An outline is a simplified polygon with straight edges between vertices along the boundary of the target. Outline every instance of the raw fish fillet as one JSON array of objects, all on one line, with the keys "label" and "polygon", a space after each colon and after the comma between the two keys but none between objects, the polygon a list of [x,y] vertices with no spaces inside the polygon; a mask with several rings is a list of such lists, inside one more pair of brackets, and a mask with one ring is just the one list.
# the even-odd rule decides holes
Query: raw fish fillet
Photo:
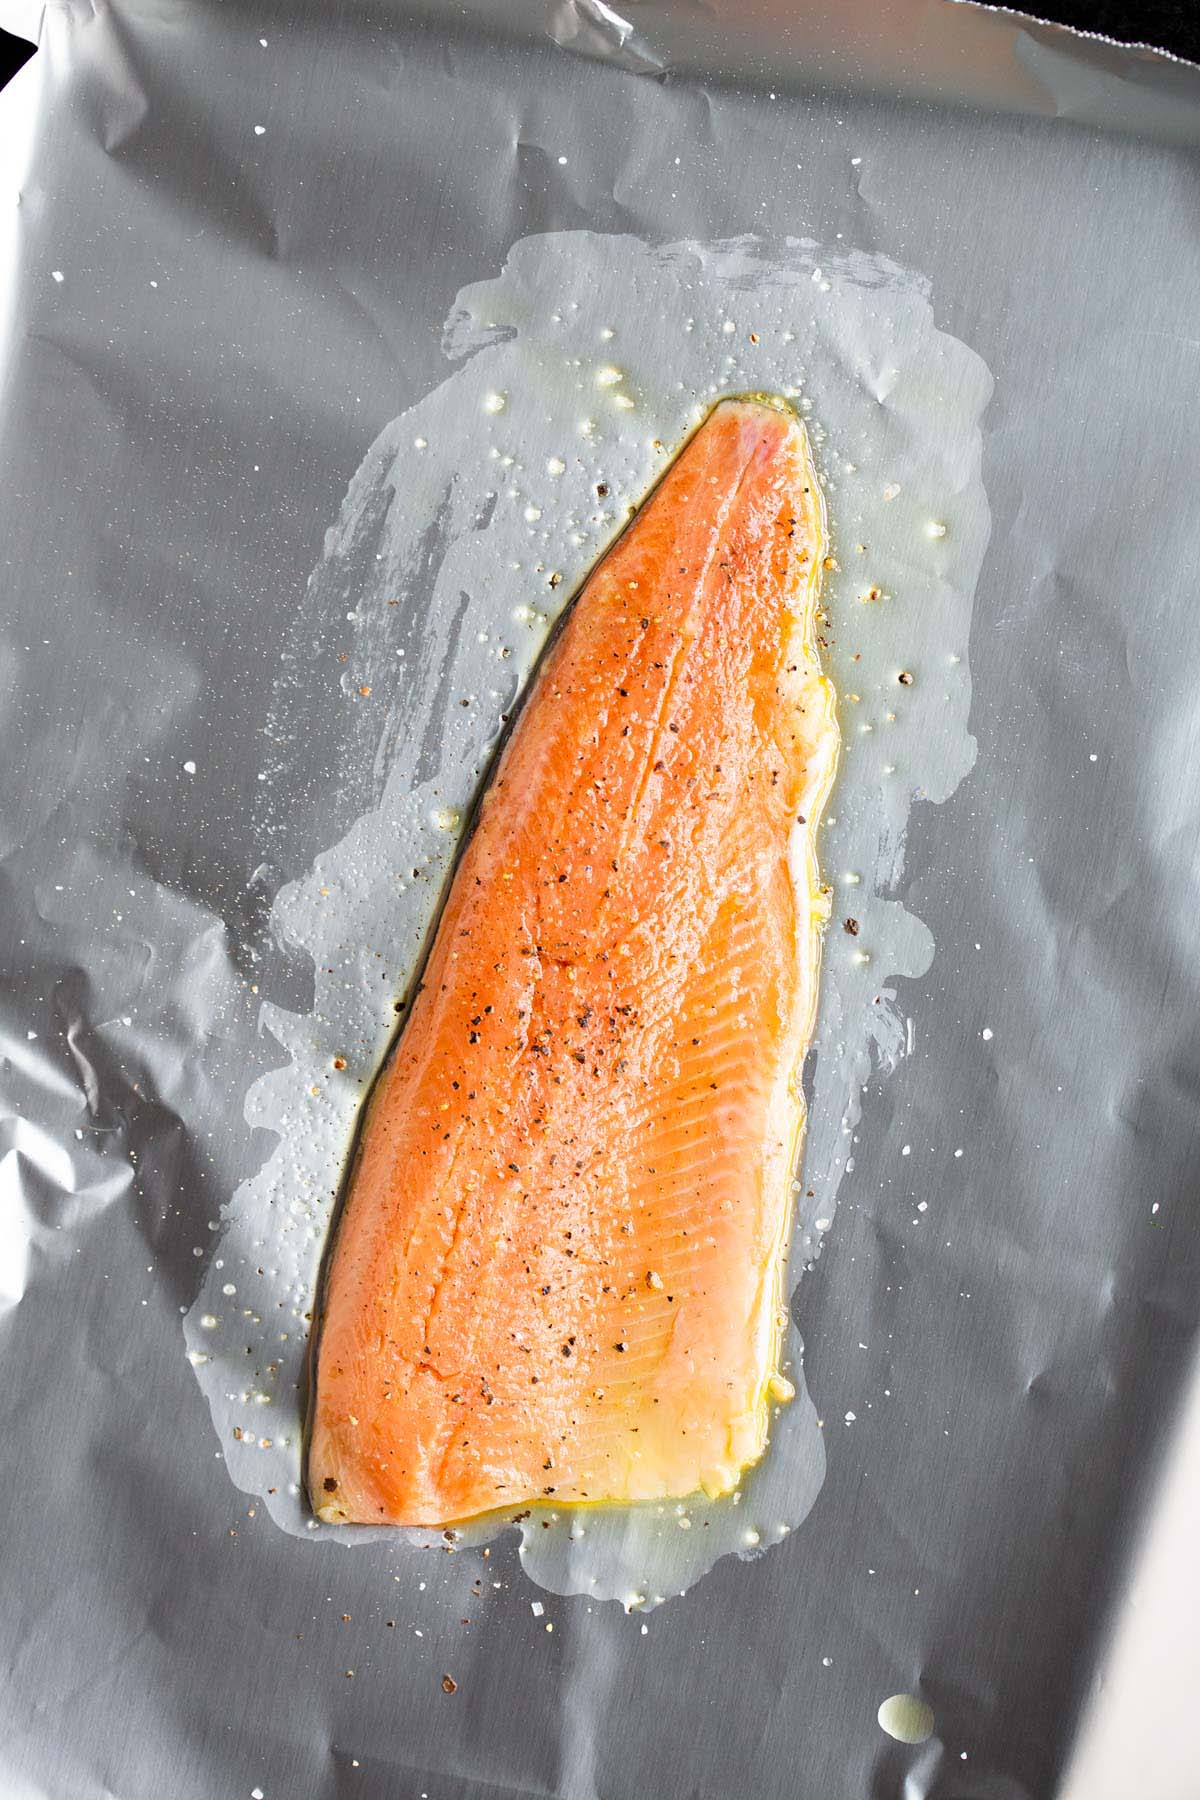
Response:
[{"label": "raw fish fillet", "polygon": [[838,756],[834,701],[815,648],[824,515],[803,425],[781,402],[729,399],[718,404],[582,588],[543,661],[483,799],[439,919],[420,988],[368,1106],[321,1294],[308,1464],[313,1508],[325,1521],[436,1525],[537,1502],[623,1502],[729,1491],[765,1447],[771,1402],[789,1391],[779,1371],[792,1184],[805,1116],[799,1076],[814,1022],[822,922],[826,917],[813,839]]}]

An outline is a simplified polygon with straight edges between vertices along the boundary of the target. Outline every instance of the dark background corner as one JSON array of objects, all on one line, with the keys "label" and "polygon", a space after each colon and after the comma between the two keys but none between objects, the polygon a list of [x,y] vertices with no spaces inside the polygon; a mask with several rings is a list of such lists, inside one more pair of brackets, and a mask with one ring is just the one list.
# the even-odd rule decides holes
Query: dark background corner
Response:
[{"label": "dark background corner", "polygon": [[4,86],[17,72],[34,53],[34,46],[0,28],[0,87]]},{"label": "dark background corner", "polygon": [[[1170,51],[1179,56],[1200,62],[1200,4],[1195,0],[1031,0],[1027,9],[1057,22],[1124,41],[1147,43]],[[4,86],[34,53],[34,46],[0,29],[0,87]]]}]

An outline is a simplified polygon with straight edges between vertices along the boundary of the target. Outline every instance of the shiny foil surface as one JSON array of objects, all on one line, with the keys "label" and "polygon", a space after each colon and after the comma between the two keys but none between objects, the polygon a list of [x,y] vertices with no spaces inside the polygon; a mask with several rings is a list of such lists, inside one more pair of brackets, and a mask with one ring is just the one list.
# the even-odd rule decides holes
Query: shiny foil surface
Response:
[{"label": "shiny foil surface", "polygon": [[[1,1567],[6,1658],[0,1788],[15,1800],[503,1800],[1093,1800],[1189,1796],[1163,1695],[1194,1658],[1197,1416],[1191,1394],[1200,1280],[1200,968],[1193,947],[1198,882],[1200,337],[1200,70],[971,5],[754,0],[294,3],[0,0],[0,23],[40,46],[0,101],[0,968],[0,1389],[10,1502]],[[837,1208],[793,1301],[826,1474],[804,1522],[753,1561],[730,1556],[652,1612],[537,1585],[510,1530],[485,1548],[378,1536],[360,1547],[281,1526],[214,1425],[188,1316],[220,1280],[230,1204],[277,1148],[246,1096],[289,1057],[262,1017],[310,1016],[319,971],[276,904],[390,789],[398,770],[338,661],[375,576],[376,497],[354,479],[381,432],[447,381],[443,328],[463,290],[497,279],[518,242],[577,231],[657,245],[797,244],[821,266],[896,270],[990,377],[978,471],[991,517],[969,621],[971,768],[947,796],[913,792],[891,898],[931,934],[928,970],[888,980],[904,1052],[867,1076]],[[882,440],[909,446],[904,416],[869,370]],[[829,517],[843,568],[855,549],[830,452]],[[407,586],[413,658],[434,569]]]}]

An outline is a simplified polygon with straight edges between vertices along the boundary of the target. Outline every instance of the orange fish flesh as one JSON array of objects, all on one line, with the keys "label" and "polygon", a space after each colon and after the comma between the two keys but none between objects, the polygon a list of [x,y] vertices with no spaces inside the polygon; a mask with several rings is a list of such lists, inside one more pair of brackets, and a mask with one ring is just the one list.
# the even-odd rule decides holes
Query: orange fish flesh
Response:
[{"label": "orange fish flesh", "polygon": [[806,1114],[799,1076],[814,1024],[824,901],[814,839],[838,755],[834,697],[817,655],[824,513],[803,425],[783,403],[758,398],[719,402],[583,586],[541,663],[458,862],[411,1009],[367,1106],[321,1294],[307,1473],[314,1510],[326,1522],[440,1525],[532,1503],[626,1502],[729,1491],[765,1448],[771,1400],[787,1394],[779,1367],[792,1184]]}]

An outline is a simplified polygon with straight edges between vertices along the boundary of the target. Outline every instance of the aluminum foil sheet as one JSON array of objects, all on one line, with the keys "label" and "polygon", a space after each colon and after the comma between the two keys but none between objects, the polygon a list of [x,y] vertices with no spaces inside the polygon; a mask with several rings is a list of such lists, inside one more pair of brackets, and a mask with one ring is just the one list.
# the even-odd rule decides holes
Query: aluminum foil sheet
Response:
[{"label": "aluminum foil sheet", "polygon": [[[1028,1800],[1191,1795],[1163,1696],[1194,1657],[1195,1341],[1200,1283],[1197,974],[1197,516],[1200,71],[970,6],[566,1],[344,5],[0,2],[0,21],[40,46],[0,103],[3,258],[0,371],[2,1121],[0,1319],[10,1513],[2,1568],[7,1653],[0,1786],[16,1800],[554,1796],[566,1800]],[[903,836],[880,861],[880,904],[921,923],[933,952],[887,973],[900,1040],[865,1067],[851,1160],[792,1309],[826,1466],[807,1517],[762,1556],[727,1556],[654,1611],[552,1590],[511,1531],[482,1548],[380,1535],[349,1550],[253,1477],[199,1364],[206,1306],[246,1301],[247,1408],[255,1407],[268,1305],[294,1349],[306,1308],[226,1270],[238,1201],[279,1155],[257,1096],[286,1081],[329,976],[289,920],[328,856],[366,816],[425,797],[350,667],[364,639],[383,668],[378,558],[396,543],[397,476],[377,480],[396,420],[445,416],[449,357],[508,355],[461,306],[551,249],[584,279],[625,241],[631,274],[667,252],[798,267],[844,322],[839,285],[885,270],[875,330],[887,334],[895,288],[976,376],[946,401],[946,479],[910,523],[954,523],[954,468],[971,500],[969,577],[940,588],[936,564],[879,538],[903,605],[974,595],[955,693],[977,748],[945,783],[907,791]],[[861,376],[868,425],[854,451],[815,350],[808,371],[839,561],[834,612],[856,607],[847,572],[883,445],[910,459],[938,405],[936,382],[897,398],[880,356]],[[422,567],[418,481],[406,499],[406,654],[429,689],[442,666],[435,518]],[[449,730],[429,747],[453,805],[470,793],[472,744]],[[593,551],[561,549],[573,578]]]}]

